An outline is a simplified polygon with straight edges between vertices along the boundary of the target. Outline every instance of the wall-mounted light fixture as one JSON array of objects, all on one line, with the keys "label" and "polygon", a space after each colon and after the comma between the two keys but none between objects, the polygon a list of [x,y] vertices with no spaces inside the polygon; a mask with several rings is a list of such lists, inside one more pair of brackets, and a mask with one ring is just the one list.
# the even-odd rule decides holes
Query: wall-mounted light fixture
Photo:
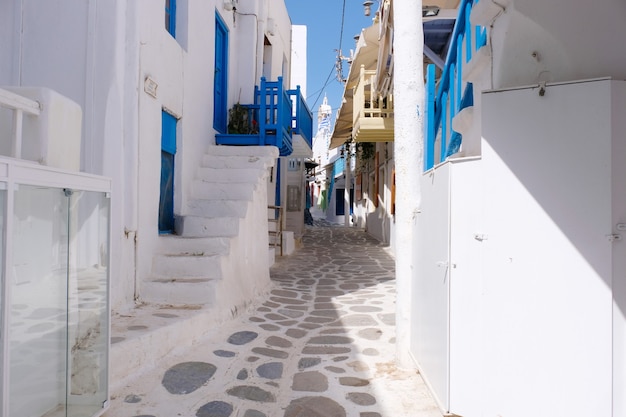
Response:
[{"label": "wall-mounted light fixture", "polygon": [[437,6],[423,6],[422,9],[422,17],[434,17],[438,15],[440,10],[441,9]]}]

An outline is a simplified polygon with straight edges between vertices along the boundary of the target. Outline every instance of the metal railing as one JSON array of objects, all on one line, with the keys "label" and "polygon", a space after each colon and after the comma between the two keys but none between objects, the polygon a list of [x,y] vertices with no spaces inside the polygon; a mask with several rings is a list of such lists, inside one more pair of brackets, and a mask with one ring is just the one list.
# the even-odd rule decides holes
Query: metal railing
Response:
[{"label": "metal railing", "polygon": [[7,109],[13,110],[13,120],[11,140],[12,145],[11,149],[11,157],[21,159],[22,147],[22,142],[23,118],[24,114],[36,116],[39,116],[41,112],[40,104],[38,102],[19,95],[3,89],[0,89],[0,107],[9,108]]},{"label": "metal railing", "polygon": [[313,118],[312,113],[308,107],[299,87],[301,86],[297,86],[296,89],[288,90],[287,93],[290,97],[294,106],[292,113],[292,133],[301,135],[311,149],[312,149],[313,126]]},{"label": "metal railing", "polygon": [[[447,157],[457,152],[460,148],[462,138],[460,134],[452,129],[452,120],[462,109],[473,105],[473,88],[471,82],[463,82],[463,71],[475,52],[486,45],[487,37],[487,31],[485,27],[472,25],[470,21],[471,8],[480,0],[462,0],[459,8],[459,12],[452,35],[452,39],[438,87],[436,84],[434,64],[430,64],[427,69],[426,86],[425,158],[424,163],[424,170],[430,169],[437,163],[443,162]],[[438,137],[440,142],[437,147]]]}]

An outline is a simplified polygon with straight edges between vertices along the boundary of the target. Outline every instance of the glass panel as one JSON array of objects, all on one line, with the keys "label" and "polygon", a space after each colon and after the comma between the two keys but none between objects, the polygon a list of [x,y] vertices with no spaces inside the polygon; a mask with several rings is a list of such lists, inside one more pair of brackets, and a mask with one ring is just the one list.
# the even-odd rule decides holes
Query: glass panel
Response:
[{"label": "glass panel", "polygon": [[7,280],[11,295],[9,315],[8,345],[10,365],[9,384],[9,416],[20,416],[65,415],[66,386],[67,318],[67,279],[68,201],[62,190],[20,185],[15,194],[12,241],[13,257],[11,273]]},{"label": "glass panel", "polygon": [[109,328],[108,300],[109,214],[109,200],[105,194],[100,192],[73,191],[70,198],[69,235],[69,271],[68,294],[69,316],[68,326],[69,356],[69,371],[67,416],[74,417],[90,416],[102,409],[104,402],[108,399],[107,383]]}]

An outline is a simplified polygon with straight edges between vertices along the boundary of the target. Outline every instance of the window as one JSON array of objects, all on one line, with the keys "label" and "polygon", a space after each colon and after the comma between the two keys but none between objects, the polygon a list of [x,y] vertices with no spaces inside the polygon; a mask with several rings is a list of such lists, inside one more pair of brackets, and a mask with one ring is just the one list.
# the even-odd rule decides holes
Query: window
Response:
[{"label": "window", "polygon": [[176,26],[176,0],[165,0],[165,27],[168,32],[175,38]]}]

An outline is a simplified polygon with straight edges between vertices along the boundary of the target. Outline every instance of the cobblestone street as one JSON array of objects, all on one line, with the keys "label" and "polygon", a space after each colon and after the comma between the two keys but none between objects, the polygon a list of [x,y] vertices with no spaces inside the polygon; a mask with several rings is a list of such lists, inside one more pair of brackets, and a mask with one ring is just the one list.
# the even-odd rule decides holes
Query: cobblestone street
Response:
[{"label": "cobblestone street", "polygon": [[113,401],[106,417],[279,417],[442,417],[420,376],[416,371],[400,370],[394,366],[395,340],[395,295],[394,262],[381,245],[361,230],[335,227],[317,220],[315,226],[307,227],[302,247],[289,257],[278,258],[271,270],[273,286],[268,300],[261,300],[247,313],[215,330],[210,337],[159,364],[151,371],[133,380],[113,395]]}]

